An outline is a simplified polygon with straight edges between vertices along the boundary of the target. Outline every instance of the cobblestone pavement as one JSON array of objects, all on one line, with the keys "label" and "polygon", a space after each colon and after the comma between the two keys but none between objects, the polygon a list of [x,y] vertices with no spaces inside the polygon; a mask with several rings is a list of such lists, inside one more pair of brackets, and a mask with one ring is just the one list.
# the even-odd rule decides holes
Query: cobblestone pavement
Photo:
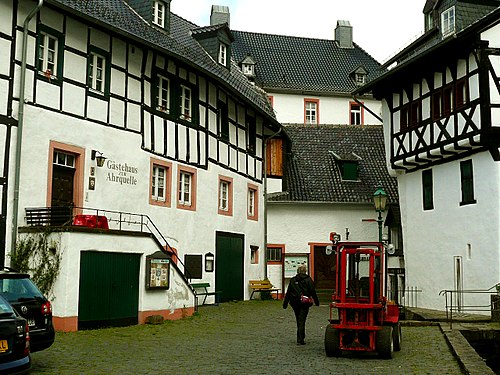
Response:
[{"label": "cobblestone pavement", "polygon": [[297,346],[294,316],[291,307],[284,311],[280,301],[247,301],[200,307],[199,315],[176,321],[168,321],[161,325],[146,325],[57,334],[55,342],[51,348],[41,352],[33,353],[33,374],[276,374],[462,374],[461,369],[448,347],[438,326],[402,327],[403,342],[401,352],[396,352],[392,360],[384,360],[372,355],[345,355],[340,358],[327,358],[324,351],[324,333],[329,313],[328,306],[312,307],[307,321],[305,346]]}]

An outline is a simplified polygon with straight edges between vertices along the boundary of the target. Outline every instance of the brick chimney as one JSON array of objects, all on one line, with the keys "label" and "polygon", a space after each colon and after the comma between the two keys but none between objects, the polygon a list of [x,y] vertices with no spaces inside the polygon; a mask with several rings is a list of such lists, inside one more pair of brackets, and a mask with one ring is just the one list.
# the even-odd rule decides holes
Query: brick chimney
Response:
[{"label": "brick chimney", "polygon": [[226,23],[230,26],[230,17],[229,8],[228,6],[212,5],[211,11],[210,22],[210,26]]},{"label": "brick chimney", "polygon": [[343,20],[338,20],[337,25],[335,29],[335,40],[341,48],[353,48],[353,30],[351,26],[349,21]]}]

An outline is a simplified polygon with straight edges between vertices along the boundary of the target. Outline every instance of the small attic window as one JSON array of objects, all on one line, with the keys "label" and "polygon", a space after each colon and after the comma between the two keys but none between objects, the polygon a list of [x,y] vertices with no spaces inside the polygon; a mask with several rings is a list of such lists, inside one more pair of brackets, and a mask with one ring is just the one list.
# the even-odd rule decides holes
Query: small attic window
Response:
[{"label": "small attic window", "polygon": [[356,86],[363,86],[366,82],[366,78],[368,73],[366,69],[362,66],[359,66],[357,69],[350,73],[350,75]]},{"label": "small attic window", "polygon": [[359,161],[362,159],[354,153],[352,153],[345,155],[339,155],[334,152],[331,152],[335,160],[341,174],[342,180],[347,181],[359,181]]},{"label": "small attic window", "polygon": [[361,73],[356,73],[355,75],[355,79],[356,85],[360,86],[365,84],[366,79],[366,75]]},{"label": "small attic window", "polygon": [[222,66],[227,66],[227,45],[223,43],[220,43],[219,48],[218,60],[219,64],[224,65]]},{"label": "small attic window", "polygon": [[449,35],[455,32],[455,7],[453,6],[445,10],[441,15],[441,26],[442,36],[444,37]]},{"label": "small attic window", "polygon": [[254,59],[250,56],[246,56],[241,63],[241,68],[244,75],[251,80],[255,77],[255,63]]},{"label": "small attic window", "polygon": [[254,76],[254,66],[250,64],[243,64],[242,66],[242,70],[245,75],[250,76]]},{"label": "small attic window", "polygon": [[165,19],[165,5],[162,1],[158,1],[154,0],[152,6],[152,23],[163,28],[164,27]]}]

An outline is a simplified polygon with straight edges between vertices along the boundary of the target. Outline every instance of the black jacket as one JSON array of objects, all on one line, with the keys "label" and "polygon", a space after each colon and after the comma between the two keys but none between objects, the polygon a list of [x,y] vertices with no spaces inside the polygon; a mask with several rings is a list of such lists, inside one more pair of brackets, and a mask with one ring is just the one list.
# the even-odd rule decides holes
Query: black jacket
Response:
[{"label": "black jacket", "polygon": [[298,274],[291,279],[287,289],[283,303],[283,308],[287,308],[288,304],[292,301],[292,304],[299,302],[300,297],[302,293],[305,295],[313,298],[316,306],[319,306],[319,302],[312,279],[306,274]]}]

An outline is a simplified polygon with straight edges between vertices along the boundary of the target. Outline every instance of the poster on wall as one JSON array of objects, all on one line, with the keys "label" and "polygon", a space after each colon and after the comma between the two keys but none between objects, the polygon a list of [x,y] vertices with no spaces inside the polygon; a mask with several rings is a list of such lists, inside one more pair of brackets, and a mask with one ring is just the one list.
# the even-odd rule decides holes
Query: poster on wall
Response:
[{"label": "poster on wall", "polygon": [[294,277],[297,273],[297,267],[302,264],[306,265],[309,271],[309,254],[285,254],[284,261],[284,277],[289,278]]},{"label": "poster on wall", "polygon": [[151,289],[169,289],[169,267],[170,259],[162,259],[148,258],[148,267],[149,269],[148,276],[149,274],[147,287]]}]

